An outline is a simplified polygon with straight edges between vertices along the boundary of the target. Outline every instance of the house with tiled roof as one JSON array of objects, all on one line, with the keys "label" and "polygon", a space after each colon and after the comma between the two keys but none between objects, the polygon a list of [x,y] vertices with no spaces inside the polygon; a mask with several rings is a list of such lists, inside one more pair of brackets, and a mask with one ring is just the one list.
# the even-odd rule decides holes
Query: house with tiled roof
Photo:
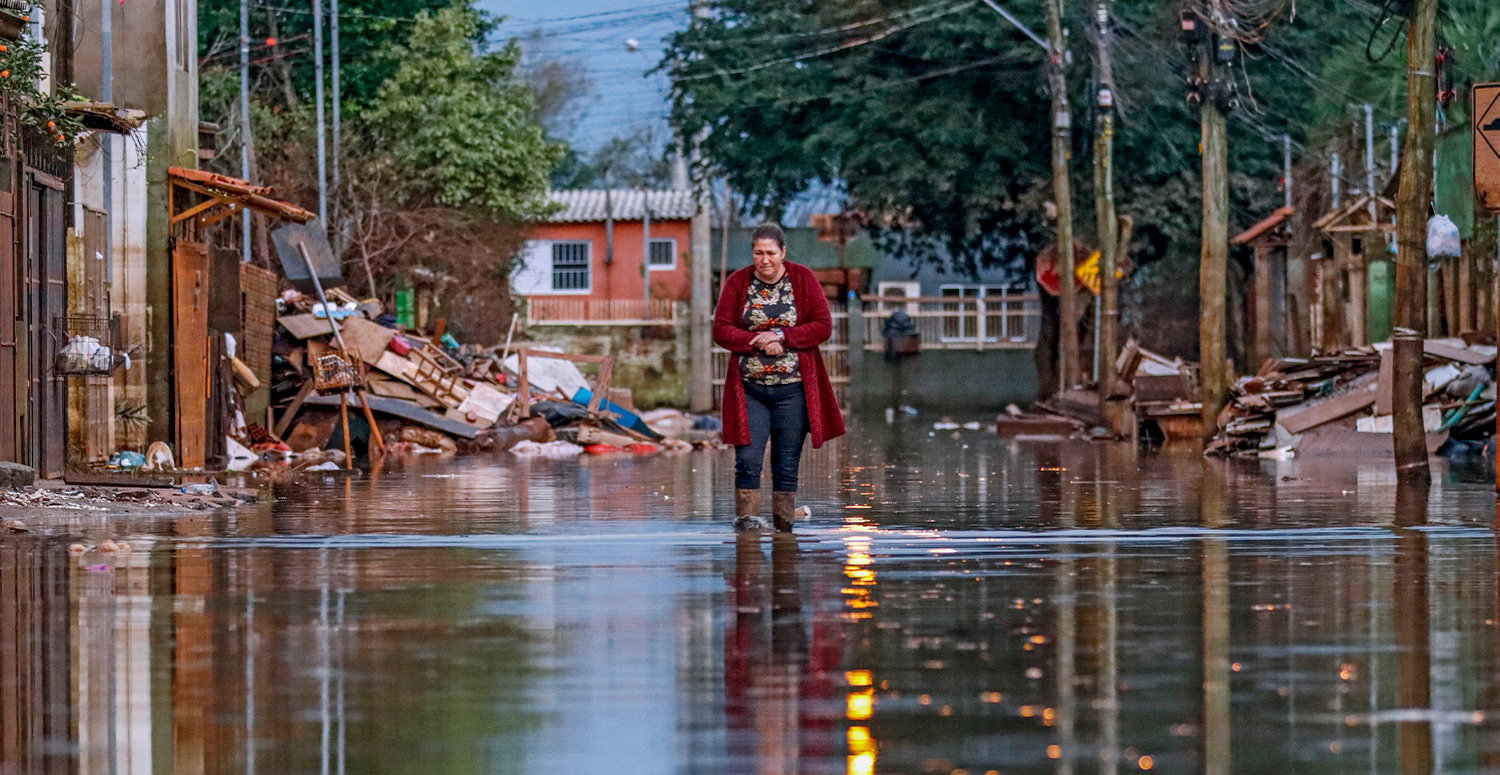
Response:
[{"label": "house with tiled roof", "polygon": [[590,189],[550,191],[548,198],[560,208],[546,220],[534,225],[511,277],[512,293],[526,298],[531,320],[615,321],[671,319],[677,303],[689,300],[690,222],[697,208],[693,190]]}]

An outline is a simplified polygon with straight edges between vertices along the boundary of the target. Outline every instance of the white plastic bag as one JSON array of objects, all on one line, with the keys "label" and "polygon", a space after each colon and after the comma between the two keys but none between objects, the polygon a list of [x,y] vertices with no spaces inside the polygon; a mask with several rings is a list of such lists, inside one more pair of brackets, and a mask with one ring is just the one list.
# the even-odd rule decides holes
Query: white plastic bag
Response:
[{"label": "white plastic bag", "polygon": [[1437,214],[1428,220],[1427,252],[1429,259],[1454,258],[1461,256],[1461,237],[1458,229],[1452,220],[1445,215]]}]

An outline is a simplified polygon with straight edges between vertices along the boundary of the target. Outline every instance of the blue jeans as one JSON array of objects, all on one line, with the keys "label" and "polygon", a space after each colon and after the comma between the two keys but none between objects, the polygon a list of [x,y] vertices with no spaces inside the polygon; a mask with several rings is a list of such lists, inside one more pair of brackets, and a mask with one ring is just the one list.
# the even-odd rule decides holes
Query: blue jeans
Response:
[{"label": "blue jeans", "polygon": [[808,430],[807,405],[802,383],[768,386],[746,381],[744,385],[750,443],[736,447],[736,466],[735,485],[737,489],[759,489],[767,440],[771,445],[773,491],[792,492],[797,491],[800,456]]}]

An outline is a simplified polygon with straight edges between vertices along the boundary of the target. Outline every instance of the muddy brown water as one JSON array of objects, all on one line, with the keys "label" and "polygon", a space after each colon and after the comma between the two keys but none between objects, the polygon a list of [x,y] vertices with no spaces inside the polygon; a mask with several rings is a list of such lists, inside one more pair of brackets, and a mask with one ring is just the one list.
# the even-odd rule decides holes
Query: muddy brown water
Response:
[{"label": "muddy brown water", "polygon": [[[704,452],[657,458],[470,459],[284,488],[262,508],[171,519],[68,514],[45,536],[0,536],[0,773],[1132,773],[1471,773],[1500,771],[1500,595],[1491,468],[1441,465],[1429,490],[1400,489],[1384,463],[1204,460],[1191,450],[1142,453],[1123,445],[1007,441],[980,431],[937,432],[915,419],[895,426],[867,424],[807,459],[803,495],[815,514],[792,539],[737,540],[730,533],[732,454]],[[127,538],[129,555],[69,557],[69,542]]]}]

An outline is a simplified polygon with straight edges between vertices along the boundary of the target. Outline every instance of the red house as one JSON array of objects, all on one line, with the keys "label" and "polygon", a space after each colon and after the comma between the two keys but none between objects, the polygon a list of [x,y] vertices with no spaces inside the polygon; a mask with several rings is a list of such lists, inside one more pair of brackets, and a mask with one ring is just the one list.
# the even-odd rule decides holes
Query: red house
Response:
[{"label": "red house", "polygon": [[[548,197],[565,208],[534,228],[521,253],[511,279],[513,293],[526,298],[531,321],[606,321],[671,319],[675,302],[689,300],[690,221],[697,209],[693,190],[553,190]],[[649,298],[642,278],[649,273]]]}]

